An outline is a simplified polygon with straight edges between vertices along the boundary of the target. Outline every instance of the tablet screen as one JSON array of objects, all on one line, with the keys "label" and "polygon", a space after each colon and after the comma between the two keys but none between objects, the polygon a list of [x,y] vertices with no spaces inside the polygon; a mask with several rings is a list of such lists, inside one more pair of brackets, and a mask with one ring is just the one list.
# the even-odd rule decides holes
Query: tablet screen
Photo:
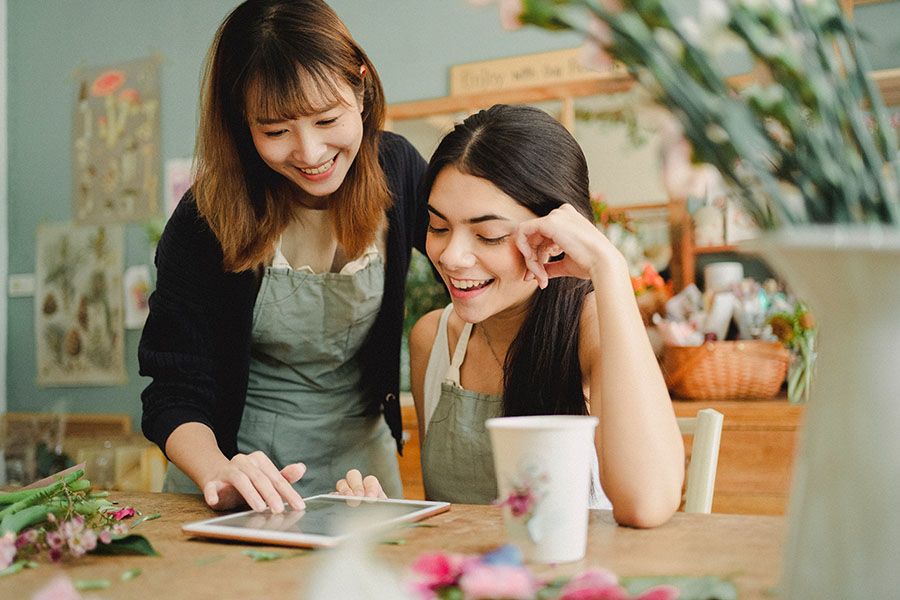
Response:
[{"label": "tablet screen", "polygon": [[429,506],[416,503],[397,503],[375,502],[357,499],[348,499],[336,497],[315,497],[306,500],[306,509],[302,511],[288,511],[278,514],[273,514],[267,511],[260,513],[242,513],[216,521],[216,525],[232,527],[333,536],[346,533],[347,527],[353,528],[354,523],[366,524],[389,521],[409,515]]},{"label": "tablet screen", "polygon": [[247,511],[183,525],[182,530],[186,533],[200,536],[304,546],[334,545],[347,535],[362,530],[374,529],[404,521],[414,521],[448,510],[449,504],[445,502],[415,501],[319,495],[305,499],[306,509],[299,511],[287,510],[281,513]]}]

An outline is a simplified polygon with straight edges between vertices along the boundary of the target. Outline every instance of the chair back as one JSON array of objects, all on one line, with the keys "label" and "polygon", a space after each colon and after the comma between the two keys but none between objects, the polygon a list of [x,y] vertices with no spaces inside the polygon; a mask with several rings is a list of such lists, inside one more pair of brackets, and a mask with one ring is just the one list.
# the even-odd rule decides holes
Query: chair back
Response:
[{"label": "chair back", "polygon": [[687,470],[687,482],[685,498],[684,512],[711,513],[723,420],[723,414],[713,409],[700,409],[695,417],[681,417],[676,420],[683,435],[693,435],[693,440],[690,460]]}]

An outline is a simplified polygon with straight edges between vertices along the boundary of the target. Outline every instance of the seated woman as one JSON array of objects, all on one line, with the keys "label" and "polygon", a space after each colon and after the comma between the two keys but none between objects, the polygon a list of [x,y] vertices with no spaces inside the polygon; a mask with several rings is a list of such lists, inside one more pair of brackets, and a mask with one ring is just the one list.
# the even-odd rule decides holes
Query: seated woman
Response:
[{"label": "seated woman", "polygon": [[[485,419],[501,415],[588,414],[599,416],[592,507],[611,507],[617,523],[648,528],[665,522],[679,506],[684,472],[683,444],[668,394],[641,320],[624,258],[592,223],[586,160],[578,144],[559,122],[535,108],[498,105],[469,117],[442,140],[431,160],[425,179],[430,219],[425,249],[451,294],[452,305],[422,316],[410,333],[411,378],[422,448],[422,468],[427,498],[466,503],[491,503],[498,495]],[[352,470],[335,487],[340,493],[383,497],[379,480]]]}]

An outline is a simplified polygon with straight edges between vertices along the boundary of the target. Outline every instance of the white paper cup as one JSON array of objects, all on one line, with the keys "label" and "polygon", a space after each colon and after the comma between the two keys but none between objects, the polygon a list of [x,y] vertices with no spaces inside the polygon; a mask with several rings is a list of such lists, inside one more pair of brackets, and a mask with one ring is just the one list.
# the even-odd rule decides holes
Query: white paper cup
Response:
[{"label": "white paper cup", "polygon": [[598,423],[598,417],[569,415],[491,418],[485,422],[490,434],[499,494],[509,541],[519,546],[528,562],[553,563],[576,561],[584,557],[586,549],[591,471],[591,453],[595,452],[594,432]]}]

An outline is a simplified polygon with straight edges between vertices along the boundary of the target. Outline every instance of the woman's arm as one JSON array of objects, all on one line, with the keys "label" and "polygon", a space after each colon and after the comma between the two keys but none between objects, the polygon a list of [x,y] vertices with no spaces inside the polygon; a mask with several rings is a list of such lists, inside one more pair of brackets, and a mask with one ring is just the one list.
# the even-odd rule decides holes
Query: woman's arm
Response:
[{"label": "woman's arm", "polygon": [[[525,257],[530,273],[543,287],[550,276],[574,276],[592,280],[594,287],[593,301],[585,305],[582,317],[580,357],[589,382],[591,413],[599,417],[598,454],[603,488],[613,505],[614,516],[620,524],[638,527],[655,527],[670,518],[679,505],[684,474],[684,454],[683,443],[668,393],[647,336],[634,298],[625,260],[614,246],[586,219],[570,206],[565,205],[542,218],[523,223],[517,235],[517,244]],[[562,261],[546,263],[547,258],[561,250],[566,254]]]},{"label": "woman's arm", "polygon": [[590,302],[585,308],[581,331],[582,363],[589,372],[591,413],[600,417],[598,453],[602,486],[613,505],[614,516],[620,524],[638,527],[652,527],[666,522],[679,507],[684,473],[684,447],[668,392],[637,307],[624,259],[618,255],[593,271],[591,278],[595,289]]},{"label": "woman's arm", "polygon": [[[306,467],[299,463],[286,466],[280,473],[265,455],[235,455],[230,461],[220,449],[213,431],[214,412],[225,410],[216,394],[217,344],[211,333],[213,328],[231,327],[236,332],[236,323],[213,323],[213,300],[221,294],[214,282],[221,276],[221,257],[215,238],[199,217],[189,191],[167,225],[157,251],[157,287],[150,299],[150,312],[139,346],[140,373],[153,379],[142,393],[142,428],[147,437],[158,444],[170,460],[186,473],[203,491],[207,504],[216,509],[234,508],[245,503],[260,511],[268,505],[275,512],[281,512],[285,500],[299,510],[304,502],[290,484],[301,477]],[[253,294],[252,280],[242,287],[242,294]]]},{"label": "woman's arm", "polygon": [[291,484],[299,480],[307,469],[303,463],[290,464],[279,471],[269,458],[261,451],[245,454],[238,453],[230,460],[219,450],[213,430],[201,423],[189,422],[178,426],[166,440],[166,455],[201,488],[206,502],[212,509],[225,510],[247,504],[253,509],[259,511],[269,508],[276,513],[282,512],[285,500],[296,510],[302,510],[306,505]]}]

